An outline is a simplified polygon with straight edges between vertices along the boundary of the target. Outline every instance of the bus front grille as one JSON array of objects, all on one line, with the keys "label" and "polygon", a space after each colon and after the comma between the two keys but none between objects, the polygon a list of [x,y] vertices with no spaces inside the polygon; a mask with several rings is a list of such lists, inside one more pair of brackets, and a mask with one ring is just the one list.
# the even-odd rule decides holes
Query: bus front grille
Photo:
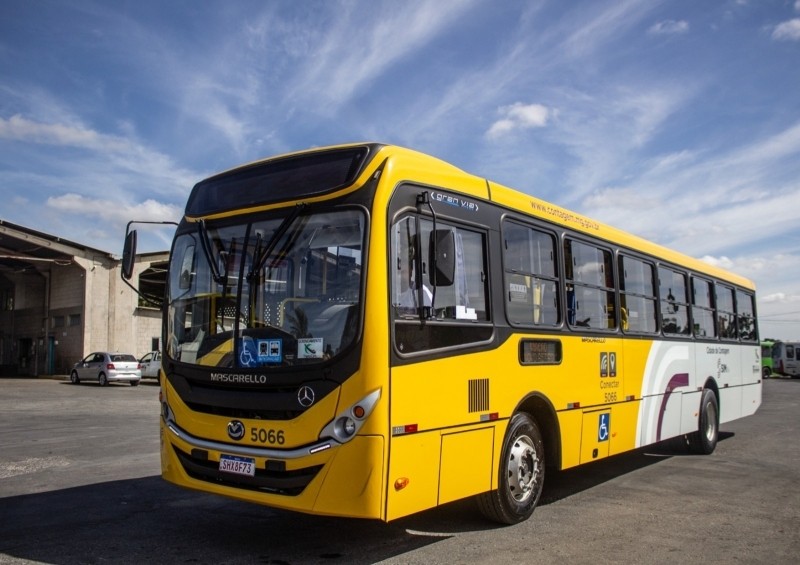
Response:
[{"label": "bus front grille", "polygon": [[256,469],[255,477],[243,476],[221,472],[218,468],[218,463],[198,455],[188,454],[173,445],[176,454],[187,474],[195,479],[237,488],[289,496],[298,496],[314,478],[323,466],[319,465],[288,471],[281,465],[275,465],[276,469]]}]

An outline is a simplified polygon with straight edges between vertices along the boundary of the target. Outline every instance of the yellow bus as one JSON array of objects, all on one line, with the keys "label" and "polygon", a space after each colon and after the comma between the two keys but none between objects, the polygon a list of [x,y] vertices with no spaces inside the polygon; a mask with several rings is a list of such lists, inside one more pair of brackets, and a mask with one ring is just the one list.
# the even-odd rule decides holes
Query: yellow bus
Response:
[{"label": "yellow bus", "polygon": [[[304,513],[391,520],[471,496],[489,519],[508,524],[528,519],[539,500],[547,470],[568,469],[674,437],[699,454],[714,451],[720,424],[755,413],[761,402],[761,375],[754,286],[750,281],[409,149],[372,143],[319,148],[257,161],[202,180],[192,190],[172,246],[164,309],[164,355],[161,378],[161,457],[163,478],[183,487]],[[130,278],[136,231],[129,231],[122,274]]]}]

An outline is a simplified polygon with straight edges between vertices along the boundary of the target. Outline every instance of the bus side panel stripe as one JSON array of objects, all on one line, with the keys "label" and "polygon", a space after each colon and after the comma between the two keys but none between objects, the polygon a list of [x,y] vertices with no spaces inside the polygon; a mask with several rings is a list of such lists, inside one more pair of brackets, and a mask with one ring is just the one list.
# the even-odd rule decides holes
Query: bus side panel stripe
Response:
[{"label": "bus side panel stripe", "polygon": [[666,410],[667,403],[675,388],[688,386],[689,382],[689,376],[687,372],[673,375],[669,382],[666,390],[662,398],[661,406],[659,411],[656,437],[656,441],[661,441],[661,435],[664,415]]}]

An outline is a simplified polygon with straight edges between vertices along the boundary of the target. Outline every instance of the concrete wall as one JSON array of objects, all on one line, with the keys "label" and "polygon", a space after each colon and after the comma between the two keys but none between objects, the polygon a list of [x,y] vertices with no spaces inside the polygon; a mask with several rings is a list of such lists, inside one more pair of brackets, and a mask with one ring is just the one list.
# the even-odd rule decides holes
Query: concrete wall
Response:
[{"label": "concrete wall", "polygon": [[[153,338],[161,338],[161,310],[139,306],[139,296],[121,280],[119,262],[96,257],[88,258],[75,257],[73,265],[54,272],[52,279],[50,329],[56,340],[55,369],[56,374],[67,374],[74,363],[90,352],[104,350],[133,354],[138,358],[151,350]],[[138,259],[136,266],[134,282],[140,272],[150,267],[152,261]],[[70,325],[70,319],[74,322],[76,314],[82,321],[77,325]],[[159,261],[166,261],[167,253],[155,257]]]},{"label": "concrete wall", "polygon": [[152,342],[154,338],[160,341],[161,337],[162,317],[161,311],[157,309],[147,308],[138,308],[134,314],[133,318],[135,331],[136,347],[134,354],[139,357],[152,350]]},{"label": "concrete wall", "polygon": [[81,359],[85,354],[83,345],[84,341],[85,308],[85,270],[77,264],[64,266],[53,265],[50,272],[50,308],[49,333],[55,341],[54,348],[54,372],[58,374],[66,374],[75,362]]}]

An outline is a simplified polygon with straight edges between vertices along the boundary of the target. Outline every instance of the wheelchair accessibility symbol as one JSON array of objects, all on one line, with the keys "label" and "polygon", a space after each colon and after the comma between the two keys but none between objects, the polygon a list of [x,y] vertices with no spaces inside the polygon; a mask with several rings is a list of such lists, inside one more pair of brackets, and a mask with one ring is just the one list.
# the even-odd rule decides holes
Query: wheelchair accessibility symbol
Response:
[{"label": "wheelchair accessibility symbol", "polygon": [[598,434],[598,441],[602,442],[604,441],[608,441],[609,437],[610,425],[610,413],[602,413],[599,415]]}]

